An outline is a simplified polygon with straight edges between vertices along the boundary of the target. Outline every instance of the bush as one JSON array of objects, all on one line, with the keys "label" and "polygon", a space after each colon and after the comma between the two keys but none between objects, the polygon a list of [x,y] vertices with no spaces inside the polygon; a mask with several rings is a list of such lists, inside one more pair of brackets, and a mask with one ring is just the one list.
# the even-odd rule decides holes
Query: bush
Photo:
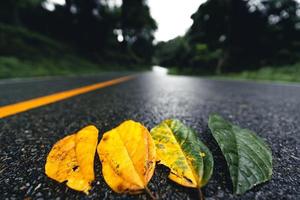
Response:
[{"label": "bush", "polygon": [[300,63],[296,63],[298,64],[291,65],[287,65],[279,67],[264,67],[260,69],[252,71],[246,71],[239,73],[235,73],[224,75],[227,77],[231,77],[241,79],[263,80],[274,80],[281,81],[296,82],[300,82]]}]

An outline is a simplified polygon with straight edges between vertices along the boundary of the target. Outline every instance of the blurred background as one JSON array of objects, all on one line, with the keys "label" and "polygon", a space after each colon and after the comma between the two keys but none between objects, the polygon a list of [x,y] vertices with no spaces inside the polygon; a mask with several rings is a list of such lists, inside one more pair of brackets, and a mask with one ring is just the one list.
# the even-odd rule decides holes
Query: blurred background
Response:
[{"label": "blurred background", "polygon": [[29,77],[36,76],[65,75],[99,73],[106,71],[144,71],[149,69],[153,66],[161,66],[167,68],[170,74],[179,74],[241,79],[273,80],[288,81],[300,81],[300,0],[169,0],[1,0],[0,5],[0,78]]}]

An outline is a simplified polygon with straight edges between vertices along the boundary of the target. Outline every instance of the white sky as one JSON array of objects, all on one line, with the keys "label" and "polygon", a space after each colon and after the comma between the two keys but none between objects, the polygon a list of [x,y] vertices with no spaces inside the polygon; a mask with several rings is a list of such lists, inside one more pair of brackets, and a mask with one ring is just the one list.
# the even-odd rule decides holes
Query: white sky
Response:
[{"label": "white sky", "polygon": [[158,25],[158,29],[155,35],[157,41],[166,41],[174,38],[180,35],[184,35],[187,30],[192,24],[192,19],[190,18],[193,13],[195,13],[200,5],[207,0],[148,0],[148,4],[151,10],[152,17],[156,20]]},{"label": "white sky", "polygon": [[48,0],[49,2],[53,2],[59,4],[60,5],[64,5],[65,4],[65,0]]}]

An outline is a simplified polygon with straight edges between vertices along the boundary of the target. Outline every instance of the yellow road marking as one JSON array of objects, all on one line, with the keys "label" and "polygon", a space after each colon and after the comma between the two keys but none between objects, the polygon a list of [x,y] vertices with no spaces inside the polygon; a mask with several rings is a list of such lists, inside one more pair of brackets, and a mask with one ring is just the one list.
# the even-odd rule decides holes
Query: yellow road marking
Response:
[{"label": "yellow road marking", "polygon": [[69,90],[60,92],[45,96],[32,99],[17,103],[0,107],[0,118],[8,117],[9,116],[22,112],[35,108],[42,106],[59,101],[75,96],[95,90],[117,84],[123,82],[127,81],[133,78],[135,76],[127,76],[123,77],[107,81],[98,83]]}]

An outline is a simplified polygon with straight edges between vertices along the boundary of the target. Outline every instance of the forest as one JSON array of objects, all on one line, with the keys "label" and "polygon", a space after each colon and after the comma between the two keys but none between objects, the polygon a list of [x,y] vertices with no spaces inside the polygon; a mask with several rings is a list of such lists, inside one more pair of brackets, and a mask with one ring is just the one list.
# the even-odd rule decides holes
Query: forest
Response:
[{"label": "forest", "polygon": [[179,36],[169,41],[163,42],[155,40],[154,34],[158,26],[152,16],[146,0],[122,0],[120,5],[113,0],[66,0],[64,5],[57,4],[52,8],[47,7],[48,0],[8,0],[0,2],[0,77],[34,76],[94,72],[112,70],[145,70],[154,64],[169,68],[171,73],[180,74],[214,75],[248,76],[256,78],[257,72],[269,75],[275,75],[275,79],[298,81],[300,74],[300,6],[297,0],[208,0],[199,6],[196,12],[190,15],[193,21],[192,25],[183,36]]},{"label": "forest", "polygon": [[96,72],[100,71],[128,69],[140,70],[150,65],[154,51],[154,47],[153,42],[154,38],[153,34],[157,27],[156,23],[150,15],[149,8],[144,0],[123,0],[121,5],[115,5],[110,3],[110,1],[88,0],[66,0],[64,5],[55,4],[55,8],[51,9],[47,8],[47,1],[41,0],[9,0],[0,2],[0,77],[31,76],[49,75],[80,74],[90,72]]},{"label": "forest", "polygon": [[234,72],[240,72],[246,70],[256,70],[265,66],[270,66],[274,68],[286,65],[292,65],[298,62],[300,57],[300,6],[295,0],[264,0],[260,1],[224,0],[210,0],[200,6],[197,12],[192,15],[193,24],[188,31],[185,36],[176,38],[170,41],[158,43],[156,55],[158,59],[157,62],[161,65],[176,66],[183,71],[190,67],[190,72],[198,71],[199,73],[218,74]]}]

